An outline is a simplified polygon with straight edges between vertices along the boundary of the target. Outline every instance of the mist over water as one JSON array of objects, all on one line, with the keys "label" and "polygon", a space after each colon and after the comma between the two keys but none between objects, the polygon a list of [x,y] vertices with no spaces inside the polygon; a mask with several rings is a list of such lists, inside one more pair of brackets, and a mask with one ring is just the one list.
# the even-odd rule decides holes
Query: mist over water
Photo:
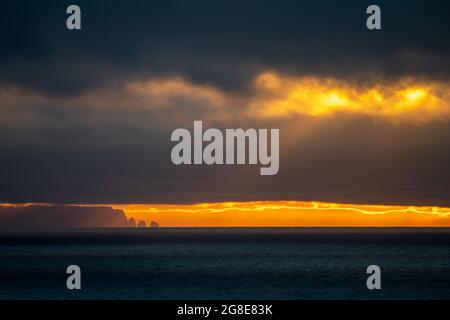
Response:
[{"label": "mist over water", "polygon": [[[443,228],[160,228],[156,229],[98,229],[45,233],[0,234],[0,298],[6,299],[238,299],[450,299],[450,230]],[[382,290],[369,291],[366,287],[366,267],[373,264],[380,265],[382,274]],[[82,271],[82,290],[66,290],[66,267],[72,264],[79,265]]]}]

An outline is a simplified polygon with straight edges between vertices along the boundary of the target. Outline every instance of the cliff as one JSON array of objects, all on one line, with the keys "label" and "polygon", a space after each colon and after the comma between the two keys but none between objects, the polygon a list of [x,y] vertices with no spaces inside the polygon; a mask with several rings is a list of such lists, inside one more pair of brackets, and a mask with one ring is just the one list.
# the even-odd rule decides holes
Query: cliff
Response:
[{"label": "cliff", "polygon": [[114,209],[110,207],[84,206],[60,205],[49,206],[43,205],[30,205],[28,206],[0,206],[0,229],[4,230],[19,231],[23,230],[77,228],[94,228],[117,227],[127,227],[128,223],[127,219],[123,211]]}]

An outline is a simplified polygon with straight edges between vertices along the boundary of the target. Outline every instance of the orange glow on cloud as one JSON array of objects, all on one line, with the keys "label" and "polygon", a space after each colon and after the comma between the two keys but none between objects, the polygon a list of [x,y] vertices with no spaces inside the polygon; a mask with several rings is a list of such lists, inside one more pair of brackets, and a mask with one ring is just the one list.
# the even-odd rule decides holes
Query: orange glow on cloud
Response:
[{"label": "orange glow on cloud", "polygon": [[285,117],[297,114],[317,117],[334,115],[338,113],[346,113],[358,115],[363,115],[395,122],[404,122],[420,124],[435,120],[449,119],[450,113],[450,88],[447,83],[437,82],[427,82],[411,79],[407,79],[389,82],[382,82],[371,85],[359,85],[343,80],[315,77],[291,77],[283,76],[273,72],[266,72],[257,76],[254,82],[254,87],[257,93],[256,98],[250,103],[250,114],[262,117]]},{"label": "orange glow on cloud", "polygon": [[[206,118],[216,121],[226,122],[244,117],[253,118],[281,118],[302,115],[313,117],[330,117],[337,114],[346,114],[364,116],[396,123],[425,124],[434,121],[448,121],[450,117],[450,86],[448,82],[437,80],[423,80],[416,78],[355,83],[344,79],[315,76],[290,76],[268,71],[256,75],[246,93],[236,94],[208,84],[199,84],[177,76],[129,81],[118,86],[101,88],[73,97],[52,97],[20,88],[8,87],[0,87],[0,122],[8,123],[9,108],[17,112],[18,106],[31,105],[39,106],[43,104],[76,108],[84,107],[95,109],[113,108],[130,110],[175,107],[174,115],[191,115],[193,106],[201,106],[212,111]],[[4,113],[1,108],[6,108]]]},{"label": "orange glow on cloud", "polygon": [[156,79],[152,79],[145,81],[139,81],[127,83],[124,91],[131,97],[140,98],[142,103],[149,102],[157,102],[161,105],[169,105],[172,103],[172,99],[187,99],[195,101],[205,102],[212,107],[219,107],[224,105],[226,97],[220,90],[211,86],[203,85],[198,85],[187,81],[180,77],[172,77],[174,78]]},{"label": "orange glow on cloud", "polygon": [[171,227],[208,227],[259,226],[267,227],[274,226],[313,226],[326,227],[339,226],[386,227],[390,226],[405,227],[418,227],[422,226],[439,227],[450,227],[450,208],[438,207],[395,206],[389,205],[359,205],[315,202],[285,201],[258,201],[254,202],[236,202],[185,204],[180,205],[172,204],[138,205],[111,205],[117,209],[122,209],[128,217],[133,217],[137,220],[143,220],[147,222],[156,221],[162,226]]}]

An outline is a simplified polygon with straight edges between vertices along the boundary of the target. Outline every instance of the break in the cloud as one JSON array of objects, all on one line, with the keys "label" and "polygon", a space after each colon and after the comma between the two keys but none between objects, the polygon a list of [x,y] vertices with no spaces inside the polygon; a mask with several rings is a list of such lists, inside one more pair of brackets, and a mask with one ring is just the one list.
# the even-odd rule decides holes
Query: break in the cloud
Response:
[{"label": "break in the cloud", "polygon": [[164,226],[188,227],[249,226],[257,226],[310,227],[314,226],[327,227],[346,226],[363,227],[391,227],[395,226],[406,227],[424,226],[443,227],[450,227],[450,209],[439,207],[392,206],[370,205],[361,205],[289,201],[259,201],[257,202],[241,202],[205,203],[186,205],[113,205],[113,207],[123,210],[127,216],[145,220],[156,219]]},{"label": "break in the cloud", "polygon": [[447,121],[450,116],[450,85],[446,82],[423,81],[412,79],[407,79],[395,81],[382,81],[378,83],[358,84],[336,79],[311,77],[286,77],[273,73],[267,72],[258,76],[254,82],[259,94],[258,99],[252,99],[250,106],[252,113],[258,116],[267,117],[283,117],[300,114],[316,117],[334,115],[338,113],[346,113],[367,116],[380,120],[421,124],[433,121]]}]

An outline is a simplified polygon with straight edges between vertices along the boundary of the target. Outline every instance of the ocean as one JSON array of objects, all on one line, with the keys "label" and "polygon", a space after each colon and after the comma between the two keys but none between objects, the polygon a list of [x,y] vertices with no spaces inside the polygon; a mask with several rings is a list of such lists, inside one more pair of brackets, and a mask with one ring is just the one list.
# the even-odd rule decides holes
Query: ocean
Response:
[{"label": "ocean", "polygon": [[[113,229],[69,230],[57,232],[25,233],[0,233],[0,299],[450,299],[450,230],[443,228],[148,228],[144,229]],[[66,285],[66,268],[70,265],[78,265],[81,269],[81,290],[67,290]],[[378,265],[381,269],[381,290],[368,290],[366,286],[366,268],[370,265]]]}]

